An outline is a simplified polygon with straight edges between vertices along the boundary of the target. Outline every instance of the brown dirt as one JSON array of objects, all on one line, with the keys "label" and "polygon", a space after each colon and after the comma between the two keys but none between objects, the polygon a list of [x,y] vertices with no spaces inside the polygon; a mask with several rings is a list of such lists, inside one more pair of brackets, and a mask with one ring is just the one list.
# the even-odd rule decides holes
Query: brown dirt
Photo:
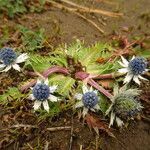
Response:
[{"label": "brown dirt", "polygon": [[[113,5],[104,3],[93,4],[95,7],[111,10],[123,12],[125,16],[122,18],[113,18],[96,15],[95,19],[91,19],[98,23],[100,27],[104,28],[105,34],[104,36],[95,29],[95,28],[85,21],[77,16],[71,13],[56,9],[47,10],[42,13],[38,14],[36,13],[24,15],[16,20],[1,20],[0,25],[4,25],[14,26],[17,24],[21,24],[28,27],[33,29],[39,27],[45,28],[46,33],[49,37],[49,43],[54,46],[57,46],[61,43],[69,43],[73,41],[77,38],[78,39],[84,40],[87,45],[91,44],[97,41],[105,41],[110,39],[111,35],[117,34],[120,35],[122,34],[132,39],[133,38],[139,36],[141,37],[150,35],[150,25],[146,19],[148,19],[148,15],[150,3],[150,1],[146,0],[136,0],[128,1],[118,0],[117,5]],[[73,150],[78,150],[82,144],[82,149],[87,150],[95,150],[96,148],[100,150],[149,150],[150,140],[150,129],[149,122],[145,122],[141,121],[133,122],[129,125],[129,127],[119,131],[118,130],[114,131],[116,139],[101,134],[97,143],[96,141],[96,137],[94,132],[89,130],[87,126],[85,125],[75,117],[74,121],[73,144]],[[11,132],[12,140],[12,144],[8,145],[5,143],[8,147],[2,148],[7,150],[11,149],[25,149],[25,150],[34,148],[35,149],[44,149],[43,147],[45,146],[47,141],[49,145],[49,150],[67,150],[69,147],[70,135],[70,131],[60,131],[54,132],[44,131],[45,127],[70,125],[71,119],[71,112],[67,112],[57,117],[52,121],[47,120],[43,123],[39,124],[39,129],[31,129],[25,132],[26,134],[21,134],[17,133],[17,139],[12,139],[15,137]],[[26,117],[21,116],[20,123],[36,124],[36,117],[30,116],[33,119],[28,119],[28,114]],[[107,25],[105,27],[97,21],[97,17],[105,21]],[[0,113],[3,117],[8,114],[10,115],[12,112],[3,113],[3,108]],[[8,134],[6,135],[1,133],[2,138],[6,138],[6,142]],[[92,5],[89,1],[84,3],[84,5]],[[22,129],[16,132],[22,133]],[[144,14],[147,16],[142,18]],[[18,112],[14,111],[15,115]],[[91,18],[93,16],[87,16]],[[40,144],[34,144],[38,142]],[[28,139],[28,134],[30,135]]]}]

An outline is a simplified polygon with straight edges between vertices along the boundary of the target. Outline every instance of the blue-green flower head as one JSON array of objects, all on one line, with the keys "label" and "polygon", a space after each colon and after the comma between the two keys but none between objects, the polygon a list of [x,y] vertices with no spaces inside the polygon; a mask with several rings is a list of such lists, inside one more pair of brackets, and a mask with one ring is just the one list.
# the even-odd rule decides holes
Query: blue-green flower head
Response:
[{"label": "blue-green flower head", "polygon": [[94,111],[95,113],[95,110],[100,110],[100,108],[98,104],[99,100],[99,97],[97,95],[97,91],[95,90],[93,90],[92,86],[89,90],[87,86],[83,84],[82,88],[83,94],[79,93],[75,95],[75,98],[80,101],[75,104],[75,108],[78,108],[83,107],[83,111],[82,113],[84,118],[85,116],[88,112],[88,110]]},{"label": "blue-green flower head", "polygon": [[22,55],[17,56],[16,52],[11,48],[2,48],[0,51],[0,63],[1,61],[0,66],[0,72],[6,72],[12,68],[18,71],[21,71],[21,69],[19,65],[17,64],[24,62],[28,59],[28,55],[26,53],[20,54]]},{"label": "blue-green flower head", "polygon": [[9,65],[15,61],[17,57],[16,53],[12,50],[14,49],[8,48],[4,48],[2,49],[1,50],[0,55],[0,59],[1,59],[4,65]]},{"label": "blue-green flower head", "polygon": [[127,98],[121,99],[121,98],[117,100],[116,101],[115,105],[114,106],[114,111],[116,114],[118,116],[123,119],[132,118],[133,118],[141,111],[142,107],[140,103],[141,102],[138,102],[135,98],[131,98],[125,97]]},{"label": "blue-green flower head", "polygon": [[50,95],[50,91],[49,86],[43,83],[38,83],[40,84],[36,84],[33,88],[32,93],[33,91],[33,95],[37,100],[41,100],[42,101],[48,99],[49,95]]},{"label": "blue-green flower head", "polygon": [[141,57],[136,57],[132,56],[134,57],[128,62],[123,56],[121,56],[122,62],[119,61],[119,64],[125,68],[123,68],[118,70],[118,72],[123,73],[127,73],[127,74],[124,80],[124,83],[129,83],[133,78],[133,81],[140,85],[140,80],[138,79],[148,80],[146,79],[140,75],[144,74],[147,70],[148,72],[147,65],[148,64],[146,60],[147,59],[145,59]]},{"label": "blue-green flower head", "polygon": [[82,100],[85,107],[89,108],[93,108],[97,103],[98,105],[98,97],[95,92],[85,92],[87,93],[83,94]]},{"label": "blue-green flower head", "polygon": [[141,75],[144,71],[145,73],[145,71],[147,67],[147,62],[144,58],[140,57],[137,57],[135,58],[129,62],[129,68],[131,72],[135,75]]},{"label": "blue-green flower head", "polygon": [[32,88],[31,87],[32,93],[32,95],[31,93],[29,97],[31,100],[35,100],[33,108],[35,109],[33,110],[35,110],[39,109],[42,104],[44,108],[48,113],[50,108],[49,107],[48,100],[52,102],[56,102],[60,100],[60,99],[52,94],[56,91],[57,87],[58,86],[49,86],[48,84],[49,82],[47,78],[46,80],[42,81],[44,80],[37,80],[37,81],[36,85]]}]

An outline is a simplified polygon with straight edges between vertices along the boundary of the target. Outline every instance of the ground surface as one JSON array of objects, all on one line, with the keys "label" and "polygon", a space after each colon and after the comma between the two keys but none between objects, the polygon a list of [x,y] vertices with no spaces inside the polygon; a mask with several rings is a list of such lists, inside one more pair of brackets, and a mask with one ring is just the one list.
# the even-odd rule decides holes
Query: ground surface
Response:
[{"label": "ground surface", "polygon": [[[93,18],[105,32],[105,36],[100,33],[92,26],[84,20],[73,14],[69,12],[65,12],[61,10],[52,8],[41,13],[32,13],[24,15],[17,19],[13,20],[9,20],[5,19],[0,21],[0,25],[14,26],[17,24],[21,24],[28,27],[32,29],[39,27],[45,28],[46,34],[50,36],[49,41],[50,45],[56,46],[62,43],[69,43],[73,41],[77,38],[78,39],[84,40],[87,45],[89,45],[97,41],[105,41],[110,40],[110,37],[115,34],[117,35],[122,34],[126,36],[130,39],[139,36],[150,36],[150,25],[147,20],[150,20],[150,16],[146,17],[142,17],[144,14],[148,16],[150,1],[146,0],[137,0],[127,1],[119,0],[114,2],[116,4],[102,3],[92,3],[88,1],[83,4],[91,7],[91,5],[101,8],[118,12],[118,11],[124,13],[124,17],[119,18],[103,17],[99,15]],[[113,131],[116,139],[106,136],[108,135],[100,134],[100,139],[96,140],[95,132],[88,130],[90,129],[75,117],[73,123],[74,121],[74,125],[73,142],[72,149],[76,150],[80,149],[82,144],[82,149],[89,150],[101,149],[104,150],[149,150],[150,140],[150,127],[149,122],[143,121],[132,122],[129,127],[119,131],[119,130]],[[59,131],[55,132],[45,131],[46,125],[47,127],[54,126],[62,126],[71,124],[71,112],[67,112],[59,116],[52,121],[48,120],[44,122],[39,123],[39,129],[32,129],[26,130],[24,135],[18,133],[17,139],[13,139],[16,136],[12,136],[12,142],[12,143],[7,141],[5,134],[9,132],[4,131],[0,133],[2,137],[6,140],[7,143],[3,142],[2,149],[10,150],[15,149],[33,149],[36,142],[40,143],[38,144],[35,149],[42,149],[46,144],[50,145],[47,147],[52,150],[66,150],[69,148],[70,136],[70,130],[66,131]],[[4,124],[0,128],[6,128],[7,124],[11,119],[6,116],[10,113],[12,119],[16,114],[18,109],[22,108],[17,108],[14,110],[3,112],[4,110],[3,108],[0,112],[2,118],[5,118],[5,127]],[[17,122],[22,123],[26,123],[34,125],[36,122],[36,117],[27,115],[21,116],[18,114]],[[106,25],[102,25],[97,19],[98,17],[106,23]],[[22,133],[21,128],[18,132]],[[31,136],[29,132],[33,133]]]}]

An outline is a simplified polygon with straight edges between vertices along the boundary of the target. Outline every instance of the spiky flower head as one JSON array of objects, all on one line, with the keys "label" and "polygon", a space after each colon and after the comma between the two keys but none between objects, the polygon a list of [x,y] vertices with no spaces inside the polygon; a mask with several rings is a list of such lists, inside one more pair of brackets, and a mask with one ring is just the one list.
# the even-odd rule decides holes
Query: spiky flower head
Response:
[{"label": "spiky flower head", "polygon": [[114,107],[114,111],[118,117],[123,118],[121,119],[133,118],[141,111],[142,107],[139,101],[134,98],[126,96],[127,97],[122,98],[124,97],[121,97],[117,99],[116,100]]},{"label": "spiky flower head", "polygon": [[111,98],[112,103],[106,112],[106,116],[107,115],[110,113],[111,113],[110,120],[110,124],[109,126],[113,125],[114,121],[116,121],[118,125],[118,126],[122,126],[124,124],[122,120],[121,119],[125,120],[128,119],[134,118],[142,109],[143,108],[139,101],[137,99],[137,95],[138,97],[141,91],[137,89],[127,89],[127,87],[126,85],[119,89],[118,86],[115,86],[114,91],[114,95],[112,99]]},{"label": "spiky flower head", "polygon": [[2,60],[4,65],[9,65],[14,62],[17,57],[16,53],[10,48],[3,48],[2,50],[1,48],[0,57],[1,61]]},{"label": "spiky flower head", "polygon": [[49,83],[48,79],[44,79],[46,80],[37,80],[37,81],[36,85],[32,88],[31,87],[32,93],[32,95],[31,93],[29,97],[31,100],[35,100],[34,104],[33,108],[34,106],[34,110],[40,109],[39,108],[42,104],[44,108],[48,113],[50,108],[49,107],[48,100],[52,102],[56,102],[60,100],[60,99],[52,94],[56,91],[57,87],[58,86],[50,86],[49,88],[48,83]]},{"label": "spiky flower head", "polygon": [[82,111],[83,117],[88,113],[88,110],[94,111],[96,110],[100,110],[100,108],[98,104],[99,99],[97,95],[97,91],[95,90],[93,90],[92,86],[89,90],[87,86],[83,84],[82,88],[83,94],[79,93],[75,95],[75,98],[80,101],[75,104],[75,108],[78,108],[83,107],[83,113]]},{"label": "spiky flower head", "polygon": [[18,64],[26,61],[28,57],[29,56],[25,53],[24,53],[19,56],[17,56],[17,55],[13,49],[11,48],[2,48],[0,52],[0,63],[1,61],[0,68],[0,72],[6,72],[12,68],[13,68],[18,71],[21,71],[21,69],[19,65]]},{"label": "spiky flower head", "polygon": [[48,99],[50,92],[50,90],[49,86],[44,83],[40,83],[36,84],[33,88],[32,93],[33,91],[33,96],[38,100],[42,101]]},{"label": "spiky flower head", "polygon": [[135,58],[129,62],[129,66],[128,66],[130,71],[135,75],[140,75],[144,72],[147,67],[147,63],[146,59],[145,59],[141,57],[137,57]]},{"label": "spiky flower head", "polygon": [[145,78],[141,76],[144,72],[148,71],[147,66],[148,63],[147,63],[146,59],[145,59],[141,57],[135,57],[133,56],[131,60],[129,62],[122,56],[121,55],[122,62],[119,61],[119,64],[125,68],[123,68],[119,69],[118,72],[123,73],[127,73],[127,74],[124,80],[124,83],[129,83],[133,78],[133,82],[134,81],[138,84],[140,85],[140,80],[138,79],[148,80],[146,79]]},{"label": "spiky flower head", "polygon": [[98,96],[93,92],[85,92],[87,93],[83,94],[82,100],[85,107],[89,108],[93,108],[97,103],[98,105]]}]

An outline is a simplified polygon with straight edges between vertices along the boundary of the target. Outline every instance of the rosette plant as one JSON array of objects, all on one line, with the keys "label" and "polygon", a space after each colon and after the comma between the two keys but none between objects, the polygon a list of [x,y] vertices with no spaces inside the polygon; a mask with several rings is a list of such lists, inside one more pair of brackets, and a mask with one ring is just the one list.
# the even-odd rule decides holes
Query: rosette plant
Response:
[{"label": "rosette plant", "polygon": [[[116,119],[118,126],[122,126],[125,118],[129,119],[133,117],[143,108],[135,97],[139,94],[139,90],[133,89],[125,89],[121,88],[121,89],[114,90],[114,96],[107,90],[102,86],[94,80],[101,79],[113,79],[118,76],[114,73],[118,68],[118,62],[111,63],[110,58],[110,52],[112,55],[114,54],[113,49],[111,49],[109,45],[97,44],[87,48],[83,46],[82,42],[78,42],[67,48],[66,44],[62,50],[62,47],[57,49],[51,53],[50,52],[50,56],[45,56],[33,55],[29,65],[37,72],[43,72],[42,74],[46,79],[51,75],[50,84],[57,84],[59,88],[58,89],[59,94],[63,96],[68,98],[73,91],[73,88],[77,85],[79,80],[84,82],[85,81],[91,86],[102,94],[108,98],[103,100],[110,99],[112,103],[108,110],[106,114],[111,114],[110,127]],[[98,103],[99,99],[96,91],[83,85],[82,89],[83,93],[76,94],[75,98],[80,101],[75,104],[75,108],[83,108],[83,118],[87,114],[89,110],[93,111],[97,111],[100,109]],[[121,56],[123,63],[119,62],[124,68],[118,71],[122,73],[127,73],[124,83],[130,77],[130,81],[133,80],[137,81],[137,78],[141,78],[141,74],[147,71],[147,63],[145,59],[137,57],[133,59],[129,62],[122,57]],[[31,82],[26,84],[21,87],[21,92],[25,91],[32,86],[36,85],[36,79]],[[101,57],[109,60],[108,62],[104,62],[102,66],[94,60],[99,60]],[[106,49],[110,49],[110,51],[103,51]],[[41,106],[41,103],[38,105]]]}]

